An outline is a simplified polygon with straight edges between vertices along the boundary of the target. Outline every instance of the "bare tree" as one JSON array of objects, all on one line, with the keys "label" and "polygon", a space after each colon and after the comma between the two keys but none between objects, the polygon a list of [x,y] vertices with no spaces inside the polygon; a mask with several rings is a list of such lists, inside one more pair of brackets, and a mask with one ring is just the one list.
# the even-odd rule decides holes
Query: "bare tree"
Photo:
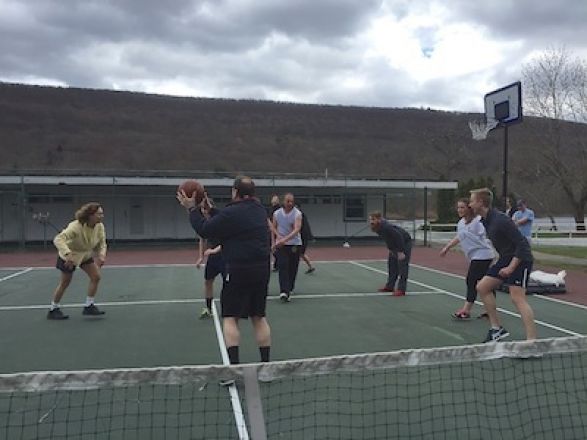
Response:
[{"label": "bare tree", "polygon": [[422,130],[426,133],[423,137],[427,141],[426,150],[426,154],[418,158],[417,165],[421,172],[427,175],[432,175],[437,178],[446,179],[456,179],[462,177],[463,170],[467,170],[472,160],[473,154],[470,148],[456,129],[452,127],[447,128],[443,133],[439,134],[423,127]]},{"label": "bare tree", "polygon": [[535,179],[545,179],[555,188],[561,190],[573,211],[573,215],[577,224],[577,229],[585,230],[585,208],[587,204],[587,139],[586,135],[587,109],[587,65],[584,60],[572,57],[566,48],[550,48],[523,66],[522,70],[525,113],[543,118],[547,128],[536,140],[537,144],[532,152],[540,164],[534,176],[529,169],[523,170],[527,177]]}]

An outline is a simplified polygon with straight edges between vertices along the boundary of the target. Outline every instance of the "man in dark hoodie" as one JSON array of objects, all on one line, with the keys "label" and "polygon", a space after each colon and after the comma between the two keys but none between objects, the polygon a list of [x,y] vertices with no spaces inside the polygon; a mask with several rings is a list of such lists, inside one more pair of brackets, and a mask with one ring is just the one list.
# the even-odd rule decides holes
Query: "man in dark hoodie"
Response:
[{"label": "man in dark hoodie", "polygon": [[[391,296],[405,296],[411,255],[412,241],[410,234],[402,228],[393,224],[389,221],[384,219],[381,212],[376,211],[369,214],[369,222],[371,230],[376,233],[385,240],[389,252],[388,261],[388,279],[386,285],[377,290],[381,292],[393,292]],[[400,277],[396,289],[395,288],[396,280]]]},{"label": "man in dark hoodie", "polygon": [[[231,364],[238,364],[240,339],[239,318],[251,319],[262,362],[269,362],[271,341],[270,328],[266,318],[266,302],[270,272],[270,238],[265,207],[255,197],[255,186],[252,178],[242,176],[235,179],[232,189],[232,201],[222,210],[211,209],[209,219],[204,216],[195,201],[195,197],[188,198],[183,191],[177,194],[177,199],[189,212],[189,220],[195,231],[203,238],[214,238],[220,242],[226,266],[226,274],[221,293],[221,303],[224,338]],[[207,204],[207,198],[203,198],[202,204]]]},{"label": "man in dark hoodie", "polygon": [[509,332],[501,326],[496,309],[496,301],[492,291],[503,283],[507,284],[511,299],[520,315],[526,331],[526,339],[531,340],[536,339],[536,329],[533,311],[526,299],[526,289],[529,275],[532,270],[533,258],[529,244],[511,219],[501,212],[492,207],[493,193],[487,188],[472,190],[469,204],[474,213],[481,216],[488,237],[492,243],[499,256],[498,260],[489,268],[486,274],[477,284],[477,291],[483,302],[487,311],[491,326],[484,342],[494,342],[509,336]]}]

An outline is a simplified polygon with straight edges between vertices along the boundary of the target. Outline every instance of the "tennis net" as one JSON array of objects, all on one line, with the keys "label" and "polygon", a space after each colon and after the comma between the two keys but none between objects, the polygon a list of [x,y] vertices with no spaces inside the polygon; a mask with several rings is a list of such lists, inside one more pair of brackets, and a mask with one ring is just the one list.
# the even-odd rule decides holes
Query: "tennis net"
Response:
[{"label": "tennis net", "polygon": [[[480,439],[587,439],[587,337],[572,337],[540,340],[367,354],[230,366],[206,366],[64,372],[38,372],[0,375],[0,437],[8,439],[255,439],[451,439],[455,438]],[[221,386],[218,382],[234,379],[235,385]]]}]

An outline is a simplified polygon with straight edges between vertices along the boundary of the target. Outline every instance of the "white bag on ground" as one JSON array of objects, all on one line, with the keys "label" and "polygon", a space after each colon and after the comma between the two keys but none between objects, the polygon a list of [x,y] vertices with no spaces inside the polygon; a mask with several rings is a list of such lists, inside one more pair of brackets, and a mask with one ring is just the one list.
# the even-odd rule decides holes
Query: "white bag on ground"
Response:
[{"label": "white bag on ground", "polygon": [[565,278],[567,273],[564,269],[556,274],[547,273],[539,270],[535,270],[530,273],[529,279],[534,282],[542,284],[549,284],[557,286],[565,285]]}]

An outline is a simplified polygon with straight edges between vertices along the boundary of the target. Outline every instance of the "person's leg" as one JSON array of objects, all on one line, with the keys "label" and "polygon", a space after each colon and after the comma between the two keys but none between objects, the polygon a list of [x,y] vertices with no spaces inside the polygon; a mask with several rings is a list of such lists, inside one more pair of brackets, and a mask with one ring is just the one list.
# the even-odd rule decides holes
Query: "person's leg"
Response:
[{"label": "person's leg", "polygon": [[222,257],[218,255],[210,255],[206,263],[204,274],[204,289],[205,307],[200,314],[200,318],[212,317],[213,289],[215,278],[221,274],[223,281],[225,277],[224,274],[225,269]]},{"label": "person's leg", "polygon": [[101,275],[100,270],[96,264],[93,261],[87,264],[83,264],[79,267],[87,274],[89,278],[88,292],[83,313],[83,314],[88,315],[102,315],[106,312],[100,310],[96,307],[94,303],[99,283],[101,279]]},{"label": "person's leg", "polygon": [[288,253],[288,257],[290,282],[290,293],[295,289],[295,284],[298,272],[299,266],[300,256],[299,252],[300,248],[299,246],[291,246]]},{"label": "person's leg", "polygon": [[311,260],[307,257],[306,253],[307,249],[307,241],[302,238],[302,245],[300,249],[300,257],[304,262],[308,269],[304,272],[307,274],[314,272],[315,268],[312,265]]},{"label": "person's leg", "polygon": [[213,305],[213,292],[214,278],[210,279],[205,279],[204,286],[204,291],[205,307],[201,310],[200,315],[200,319],[210,318],[213,314],[212,303]]},{"label": "person's leg", "polygon": [[88,293],[88,298],[92,298],[91,299],[92,304],[96,295],[99,283],[101,279],[101,275],[100,270],[97,265],[93,262],[81,265],[80,268],[87,274],[89,278]]},{"label": "person's leg", "polygon": [[287,246],[283,246],[277,250],[276,254],[278,271],[279,279],[280,292],[283,293],[289,294],[291,289],[290,284],[289,265],[287,257]]},{"label": "person's leg", "polygon": [[396,256],[391,252],[389,252],[388,259],[388,277],[387,282],[385,287],[389,289],[394,289],[395,285],[398,275],[398,261]]},{"label": "person's leg", "polygon": [[312,264],[311,260],[307,257],[306,253],[305,253],[301,255],[301,257],[308,268],[305,273],[307,274],[311,273],[315,271],[315,269]]},{"label": "person's leg", "polygon": [[493,290],[499,287],[502,283],[501,279],[485,275],[477,284],[477,292],[484,304],[492,328],[500,328],[500,323],[496,309],[496,299],[493,294]]},{"label": "person's leg", "polygon": [[61,270],[60,268],[61,272],[60,281],[53,294],[51,305],[49,311],[47,315],[47,319],[54,320],[63,320],[68,319],[68,315],[63,314],[60,308],[60,301],[65,291],[69,285],[71,281],[73,274],[73,270]]},{"label": "person's leg", "polygon": [[256,341],[259,348],[261,358],[261,362],[268,362],[270,358],[271,334],[270,327],[266,318],[265,317],[253,316],[251,320],[254,330]]},{"label": "person's leg", "polygon": [[474,260],[470,263],[466,277],[466,285],[467,289],[465,302],[461,311],[469,315],[470,315],[472,309],[475,301],[477,297],[477,284],[478,280],[475,275],[475,269]]},{"label": "person's leg", "polygon": [[278,250],[275,251],[271,253],[273,254],[271,254],[273,258],[272,269],[275,272],[279,271],[278,270]]},{"label": "person's leg", "polygon": [[524,325],[526,333],[526,339],[531,340],[536,339],[537,335],[533,311],[530,305],[528,304],[526,296],[526,290],[524,287],[513,285],[508,286],[511,299],[521,316],[522,321]]},{"label": "person's leg", "polygon": [[466,278],[467,291],[466,300],[462,310],[469,314],[471,311],[477,298],[477,284],[483,277],[486,273],[492,260],[472,260],[469,266]]},{"label": "person's leg", "polygon": [[54,305],[58,306],[67,288],[70,284],[73,276],[73,272],[65,272],[61,271],[60,281],[53,294],[52,300]]},{"label": "person's leg", "polygon": [[240,332],[238,325],[238,318],[234,317],[223,317],[223,329],[225,344],[227,348],[230,364],[239,364],[239,359]]},{"label": "person's leg", "polygon": [[409,269],[409,265],[411,257],[411,243],[407,248],[405,252],[405,258],[401,260],[397,260],[398,274],[399,277],[397,290],[401,293],[405,293],[407,289],[407,284]]}]

